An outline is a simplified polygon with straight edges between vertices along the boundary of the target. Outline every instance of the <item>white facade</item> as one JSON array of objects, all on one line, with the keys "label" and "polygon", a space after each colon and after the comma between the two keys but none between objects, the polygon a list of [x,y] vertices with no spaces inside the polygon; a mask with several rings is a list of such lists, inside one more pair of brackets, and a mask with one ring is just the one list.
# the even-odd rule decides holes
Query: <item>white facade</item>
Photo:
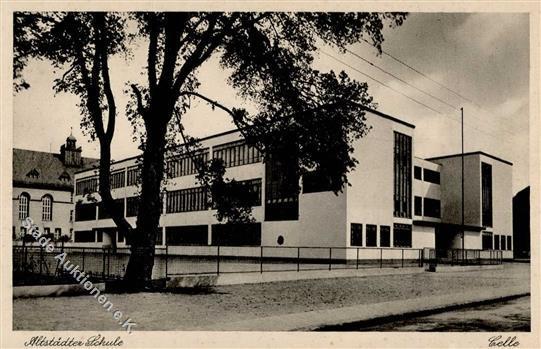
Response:
[{"label": "white facade", "polygon": [[[337,195],[330,191],[300,192],[298,199],[298,215],[295,219],[271,220],[266,216],[268,202],[266,186],[266,165],[261,161],[228,167],[225,177],[237,180],[261,180],[261,204],[254,207],[252,214],[260,228],[260,238],[255,245],[270,246],[347,247],[401,249],[437,248],[439,229],[442,225],[456,223],[456,198],[460,193],[456,186],[457,175],[452,173],[455,167],[454,158],[429,161],[414,157],[414,126],[376,111],[367,111],[367,122],[372,128],[368,135],[354,143],[354,156],[359,162],[356,169],[347,175],[350,185]],[[217,245],[218,241],[212,226],[219,224],[212,209],[191,210],[187,212],[169,212],[167,197],[176,190],[199,187],[194,173],[167,179],[164,184],[166,189],[163,213],[160,218],[162,233],[156,245],[180,245],[173,234],[185,234],[173,231],[173,227],[193,227],[197,232],[186,233],[198,237],[199,245]],[[483,162],[489,162],[494,167],[494,225],[493,230],[511,233],[512,205],[510,169],[489,157],[483,157]],[[74,225],[75,234],[85,232],[87,241],[78,243],[88,246],[99,246],[110,243],[109,237],[116,238],[118,246],[124,246],[126,242],[105,230],[114,227],[112,219],[93,219],[81,221],[77,219]],[[480,224],[473,218],[479,216],[480,208],[479,160],[468,160],[467,171],[469,176],[466,200],[469,217],[466,224]],[[123,185],[112,190],[113,198],[122,199],[138,196],[136,185],[128,185],[128,171],[136,166],[136,157],[112,163],[111,172],[124,171]],[[240,132],[232,131],[203,139],[201,143],[203,149],[208,148],[209,157],[222,145],[242,140]],[[479,231],[475,236],[466,234],[466,248],[481,248]],[[89,178],[97,178],[97,173],[92,169],[76,173],[76,183]],[[87,203],[87,198],[80,192],[76,192],[74,202]],[[414,178],[414,170],[418,166],[424,175],[419,179]],[[416,212],[415,197],[419,197],[423,205],[420,211]],[[126,217],[131,224],[135,226],[135,217]],[[127,213],[127,201],[124,199],[124,212]],[[402,158],[397,166],[397,156]],[[398,149],[397,142],[404,142]],[[101,239],[101,231],[106,231]]]}]

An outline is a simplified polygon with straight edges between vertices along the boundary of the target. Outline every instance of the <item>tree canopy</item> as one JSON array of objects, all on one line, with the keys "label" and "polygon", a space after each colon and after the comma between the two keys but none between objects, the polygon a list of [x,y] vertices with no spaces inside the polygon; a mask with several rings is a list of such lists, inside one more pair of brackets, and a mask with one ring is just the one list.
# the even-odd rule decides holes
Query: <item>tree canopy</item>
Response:
[{"label": "tree canopy", "polygon": [[[81,124],[100,144],[100,176],[99,193],[107,208],[113,211],[114,207],[109,185],[110,148],[118,112],[109,77],[109,61],[112,56],[122,54],[129,56],[134,40],[143,40],[147,45],[145,75],[145,83],[125,81],[132,97],[125,112],[138,134],[142,149],[141,174],[141,200],[146,204],[140,206],[136,227],[131,227],[122,216],[114,214],[113,218],[119,229],[129,233],[132,250],[127,277],[139,278],[136,273],[144,274],[143,279],[150,279],[161,201],[160,191],[166,169],[164,163],[172,142],[179,133],[186,142],[185,151],[190,153],[197,149],[198,141],[184,134],[183,117],[193,101],[199,99],[228,113],[248,142],[262,151],[265,160],[273,159],[289,165],[289,171],[296,177],[313,170],[327,179],[336,194],[347,184],[347,173],[355,167],[357,160],[352,157],[352,142],[369,132],[363,108],[377,106],[368,92],[368,84],[351,79],[345,72],[321,72],[313,68],[314,58],[322,44],[344,51],[348,45],[367,40],[380,50],[384,39],[382,32],[385,25],[399,27],[407,16],[403,13],[244,12],[137,12],[133,13],[97,12],[54,12],[40,13],[18,12],[14,19],[14,87],[16,91],[30,86],[21,74],[29,59],[45,59],[64,73],[53,82],[54,91],[76,94],[80,100]],[[214,160],[207,164],[202,164],[198,179],[212,191],[219,219],[248,220],[250,209],[234,196],[250,195],[224,176],[225,172],[220,161]],[[199,69],[213,56],[218,57],[221,67],[229,73],[228,83],[242,99],[253,102],[258,109],[254,114],[235,106],[228,106],[217,96],[206,96],[200,93]]]}]

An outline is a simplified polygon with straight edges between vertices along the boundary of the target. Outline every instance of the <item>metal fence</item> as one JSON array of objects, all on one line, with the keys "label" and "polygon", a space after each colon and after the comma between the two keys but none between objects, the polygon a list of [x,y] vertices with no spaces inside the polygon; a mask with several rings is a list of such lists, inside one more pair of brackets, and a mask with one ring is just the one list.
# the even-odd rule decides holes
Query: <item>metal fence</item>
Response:
[{"label": "metal fence", "polygon": [[457,265],[497,265],[503,263],[503,250],[462,249],[448,249],[444,250],[436,249],[425,249],[426,262],[434,264]]},{"label": "metal fence", "polygon": [[[156,279],[177,275],[234,273],[321,270],[373,268],[382,268],[421,267],[423,263],[423,253],[422,249],[394,248],[363,248],[329,247],[235,246],[167,246],[163,248],[157,248],[152,277]],[[55,256],[62,252],[66,252],[66,260],[77,266],[95,281],[117,279],[122,278],[126,270],[130,254],[129,248],[118,248],[114,251],[110,248],[57,247],[54,252],[47,252],[42,246],[13,246],[13,262],[14,284],[46,284],[62,282],[75,283],[75,279],[63,270]]]},{"label": "metal fence", "polygon": [[311,247],[305,246],[245,246],[241,247],[233,246],[167,246],[165,254],[166,276],[197,274],[208,274],[264,272],[322,270],[380,268],[421,267],[423,263],[423,249],[399,248]]},{"label": "metal fence", "polygon": [[89,279],[95,281],[101,281],[120,278],[124,276],[129,257],[129,248],[118,248],[114,254],[112,249],[104,248],[65,247],[59,246],[52,252],[47,252],[46,249],[40,246],[13,246],[13,263],[14,285],[27,284],[48,284],[61,282],[66,283],[76,283],[77,281],[60,265],[60,261],[56,256],[63,252],[67,253],[64,261],[68,261],[89,276]]}]

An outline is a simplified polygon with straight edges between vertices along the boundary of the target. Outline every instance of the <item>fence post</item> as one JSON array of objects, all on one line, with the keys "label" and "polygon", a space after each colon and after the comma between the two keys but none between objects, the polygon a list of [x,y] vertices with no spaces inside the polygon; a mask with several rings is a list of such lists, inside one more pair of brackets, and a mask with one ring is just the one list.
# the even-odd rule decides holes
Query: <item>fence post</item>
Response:
[{"label": "fence post", "polygon": [[403,269],[404,265],[404,249],[402,249],[401,252],[401,266]]},{"label": "fence post", "polygon": [[105,279],[105,257],[106,259],[105,254],[105,249],[106,248],[102,249],[102,279]]},{"label": "fence post", "polygon": [[167,280],[168,276],[168,244],[166,240],[165,249],[165,277]]},{"label": "fence post", "polygon": [[260,273],[263,273],[263,246],[261,246],[260,249]]},{"label": "fence post", "polygon": [[332,264],[332,247],[330,247],[329,250],[329,272],[332,268],[331,266]]},{"label": "fence post", "polygon": [[359,248],[357,248],[356,255],[356,269],[360,268],[359,267]]},{"label": "fence post", "polygon": [[43,260],[43,246],[40,246],[40,252],[39,269],[40,273],[39,271],[40,276],[42,274]]},{"label": "fence post", "polygon": [[300,270],[300,247],[297,247],[297,272],[301,271]]},{"label": "fence post", "polygon": [[220,271],[220,245],[218,245],[217,248],[217,275],[219,275]]}]

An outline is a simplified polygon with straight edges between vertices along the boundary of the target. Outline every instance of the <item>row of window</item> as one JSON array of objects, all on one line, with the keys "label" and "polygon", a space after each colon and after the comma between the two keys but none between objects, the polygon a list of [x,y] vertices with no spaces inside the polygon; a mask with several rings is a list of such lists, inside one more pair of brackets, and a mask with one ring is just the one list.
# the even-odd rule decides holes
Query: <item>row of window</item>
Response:
[{"label": "row of window", "polygon": [[244,140],[239,140],[241,141],[237,141],[213,147],[213,158],[222,159],[225,167],[231,167],[255,163],[262,161],[262,155],[258,149],[254,147],[247,144]]},{"label": "row of window", "polygon": [[441,201],[436,199],[428,198],[423,198],[415,195],[414,200],[414,214],[417,216],[423,216],[435,218],[441,218]]},{"label": "row of window", "polygon": [[[18,202],[18,216],[19,220],[23,220],[30,216],[30,195],[25,192],[19,195]],[[53,199],[51,195],[47,194],[41,198],[42,208],[42,221],[52,221],[53,217]]]},{"label": "row of window", "polygon": [[[122,243],[126,241],[126,245],[129,245],[129,241],[125,238],[124,234],[118,231],[114,228],[105,228],[103,229],[99,229],[79,231],[74,231],[74,242],[95,243],[95,242],[102,243],[104,240],[104,234],[109,235],[110,239],[114,240],[119,243]],[[161,245],[163,240],[162,239],[162,234],[157,234],[156,241],[156,245]]]},{"label": "row of window", "polygon": [[[363,246],[363,224],[355,223],[351,223],[350,232],[350,245],[358,247],[391,247],[391,227],[387,225],[379,225],[379,245],[378,242],[378,231],[377,233],[378,226],[371,224],[365,224],[366,230],[365,244]],[[393,235],[393,247],[412,247],[412,230],[411,225],[395,223],[393,227],[394,234]]]},{"label": "row of window", "polygon": [[[241,140],[213,147],[213,157],[222,159],[225,167],[231,167],[255,163],[262,161],[262,155],[255,147],[248,145],[245,141]],[[198,163],[203,164],[209,160],[209,149],[204,149],[190,155],[186,154],[175,157],[168,161],[166,171],[169,178],[174,178],[193,174],[197,173],[199,167]],[[128,167],[127,171],[119,170],[111,173],[110,180],[111,189],[122,188],[120,187],[135,185],[140,182],[140,170],[138,166]],[[96,192],[98,188],[98,177],[90,177],[82,179],[76,181],[76,195],[83,195]]]},{"label": "row of window", "polygon": [[512,236],[508,235],[504,235],[494,234],[491,232],[486,232],[486,231],[482,233],[482,250],[512,250]]},{"label": "row of window", "polygon": [[[54,240],[55,240],[59,239],[62,234],[62,229],[60,228],[56,228],[55,227],[53,237],[54,235]],[[44,227],[43,230],[43,235],[46,236],[50,234],[51,234],[51,228],[49,227]],[[20,232],[21,236],[25,236],[27,233],[27,228],[26,228],[22,226],[20,228]],[[15,239],[15,227],[13,227],[13,236]]]},{"label": "row of window", "polygon": [[[172,213],[198,211],[208,210],[210,200],[204,188],[200,187],[196,187],[167,192],[166,200],[166,213]],[[247,205],[256,206],[261,206],[261,178],[236,182],[246,187],[251,195],[247,197],[250,201]],[[127,217],[137,216],[139,204],[139,197],[134,196],[123,199],[115,199],[115,206],[120,214],[124,214],[124,205],[126,205],[125,213]],[[96,203],[87,203],[85,204],[77,204],[75,208],[75,221],[81,221],[96,220]],[[100,203],[98,205],[98,219],[107,219],[111,217],[110,213]]]},{"label": "row of window", "polygon": [[192,154],[186,154],[180,155],[172,159],[167,162],[167,173],[170,178],[174,178],[194,174],[196,174],[201,167],[208,161],[209,153],[208,149],[205,149]]},{"label": "row of window", "polygon": [[424,168],[422,168],[418,166],[414,166],[414,178],[418,180],[422,180],[435,184],[440,184],[440,172]]}]

